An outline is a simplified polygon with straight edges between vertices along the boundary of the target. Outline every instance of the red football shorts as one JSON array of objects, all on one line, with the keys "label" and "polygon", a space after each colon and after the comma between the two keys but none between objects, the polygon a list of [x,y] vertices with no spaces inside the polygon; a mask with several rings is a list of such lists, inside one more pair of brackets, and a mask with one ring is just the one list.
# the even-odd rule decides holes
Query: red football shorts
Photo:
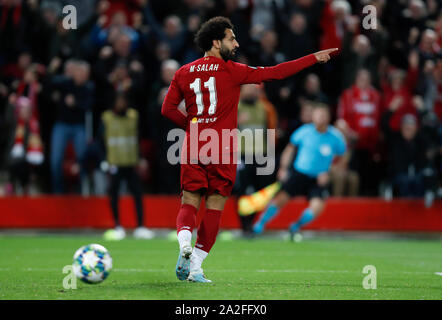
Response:
[{"label": "red football shorts", "polygon": [[181,164],[181,190],[192,191],[197,191],[201,189],[206,195],[210,195],[216,192],[223,196],[230,196],[233,188],[236,176],[236,169],[237,165],[235,163],[231,164],[192,164]]}]

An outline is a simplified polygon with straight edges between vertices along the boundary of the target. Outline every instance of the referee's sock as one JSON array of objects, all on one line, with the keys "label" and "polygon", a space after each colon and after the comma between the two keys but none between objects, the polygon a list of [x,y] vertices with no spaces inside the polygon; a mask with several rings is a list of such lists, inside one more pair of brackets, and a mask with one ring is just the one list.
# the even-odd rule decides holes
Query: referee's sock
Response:
[{"label": "referee's sock", "polygon": [[305,225],[314,220],[315,216],[311,209],[310,208],[306,208],[302,213],[300,218],[299,218],[297,222],[293,223],[290,227],[290,232],[294,233],[295,232],[299,231],[300,228]]},{"label": "referee's sock", "polygon": [[266,224],[276,216],[279,212],[279,207],[273,204],[270,204],[257,222],[253,227],[253,232],[256,234],[261,234],[264,229]]}]

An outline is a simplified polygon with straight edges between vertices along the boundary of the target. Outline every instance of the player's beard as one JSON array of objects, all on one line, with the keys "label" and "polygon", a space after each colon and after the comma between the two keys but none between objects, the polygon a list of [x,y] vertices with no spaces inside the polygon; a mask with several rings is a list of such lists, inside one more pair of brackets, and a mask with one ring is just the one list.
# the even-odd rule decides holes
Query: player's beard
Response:
[{"label": "player's beard", "polygon": [[229,50],[229,49],[222,45],[221,44],[220,53],[220,54],[224,61],[233,60],[235,57],[236,53],[236,49]]}]

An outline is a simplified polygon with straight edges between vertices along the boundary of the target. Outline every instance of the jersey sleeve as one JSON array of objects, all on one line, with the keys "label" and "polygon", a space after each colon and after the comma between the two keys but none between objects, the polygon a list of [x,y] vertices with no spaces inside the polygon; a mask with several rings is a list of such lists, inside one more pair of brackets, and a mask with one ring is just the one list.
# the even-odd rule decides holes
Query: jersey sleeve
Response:
[{"label": "jersey sleeve", "polygon": [[316,63],[317,60],[313,53],[301,58],[269,67],[253,67],[243,64],[230,61],[228,64],[231,71],[232,77],[234,82],[240,85],[243,84],[258,84],[264,81],[279,80],[286,78]]},{"label": "jersey sleeve", "polygon": [[181,111],[180,105],[183,99],[183,94],[179,86],[178,81],[178,72],[176,72],[172,81],[169,87],[165,98],[163,102],[161,111],[162,115],[174,122],[177,125],[182,128],[186,128],[187,116]]},{"label": "jersey sleeve", "polygon": [[298,147],[302,142],[304,134],[305,134],[306,128],[305,126],[301,126],[301,127],[294,131],[291,136],[290,139],[290,143]]}]

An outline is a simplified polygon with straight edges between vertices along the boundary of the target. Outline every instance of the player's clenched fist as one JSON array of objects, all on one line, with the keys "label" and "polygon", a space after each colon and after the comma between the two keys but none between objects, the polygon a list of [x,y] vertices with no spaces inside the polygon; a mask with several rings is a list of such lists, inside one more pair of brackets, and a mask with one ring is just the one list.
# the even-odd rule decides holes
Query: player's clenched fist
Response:
[{"label": "player's clenched fist", "polygon": [[314,53],[315,56],[319,63],[325,63],[329,61],[331,59],[330,54],[334,52],[340,50],[337,48],[331,48],[333,49],[328,49],[324,50]]}]

